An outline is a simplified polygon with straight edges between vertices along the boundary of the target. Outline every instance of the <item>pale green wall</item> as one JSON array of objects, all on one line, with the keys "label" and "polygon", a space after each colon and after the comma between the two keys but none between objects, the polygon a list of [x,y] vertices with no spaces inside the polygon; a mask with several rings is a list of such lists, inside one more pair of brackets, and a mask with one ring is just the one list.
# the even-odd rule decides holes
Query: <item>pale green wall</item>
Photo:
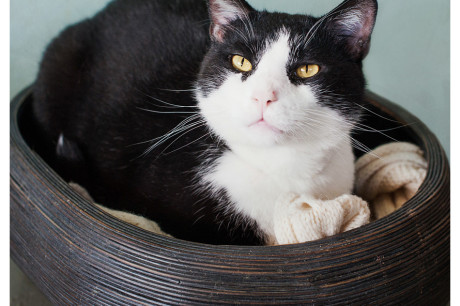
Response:
[{"label": "pale green wall", "polygon": [[[449,15],[450,5],[448,0],[379,0],[380,10],[373,38],[371,53],[365,61],[365,69],[370,89],[407,109],[420,118],[438,137],[448,153],[450,149],[450,114],[450,90]],[[20,89],[33,82],[38,66],[39,59],[48,41],[66,25],[93,14],[107,3],[107,0],[13,0],[10,5],[11,9],[11,96],[15,95]],[[254,7],[296,13],[311,13],[317,16],[325,13],[341,2],[341,0],[248,0]]]},{"label": "pale green wall", "polygon": [[10,3],[10,67],[10,79],[11,96],[13,96],[26,86],[32,83],[38,70],[39,62],[42,54],[46,46],[52,38],[58,34],[66,25],[77,22],[83,18],[91,16],[97,11],[106,5],[107,0],[41,0],[37,1],[27,0],[11,0]]}]

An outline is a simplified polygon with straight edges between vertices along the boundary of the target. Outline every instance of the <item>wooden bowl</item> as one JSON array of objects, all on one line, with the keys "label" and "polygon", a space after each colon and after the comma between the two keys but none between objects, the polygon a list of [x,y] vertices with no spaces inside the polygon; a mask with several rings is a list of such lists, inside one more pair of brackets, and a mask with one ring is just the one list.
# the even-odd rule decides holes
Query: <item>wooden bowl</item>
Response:
[{"label": "wooden bowl", "polygon": [[[429,164],[427,178],[416,195],[400,209],[386,217],[360,228],[318,241],[293,245],[262,247],[222,246],[201,244],[159,236],[118,220],[103,212],[76,193],[44,161],[34,150],[39,150],[40,142],[34,142],[32,119],[30,113],[31,91],[27,89],[14,99],[11,105],[11,254],[13,259],[49,298],[54,303],[59,305],[68,304],[184,304],[217,303],[300,304],[310,303],[321,304],[429,304],[444,305],[449,299],[450,253],[450,178],[448,161],[438,141],[423,123],[403,109],[372,93],[368,93],[369,111],[366,123],[376,128],[387,127],[395,122],[383,118],[389,118],[407,126],[387,132],[394,138],[413,142],[423,149]],[[370,148],[390,140],[379,133],[364,133],[356,137]]]}]

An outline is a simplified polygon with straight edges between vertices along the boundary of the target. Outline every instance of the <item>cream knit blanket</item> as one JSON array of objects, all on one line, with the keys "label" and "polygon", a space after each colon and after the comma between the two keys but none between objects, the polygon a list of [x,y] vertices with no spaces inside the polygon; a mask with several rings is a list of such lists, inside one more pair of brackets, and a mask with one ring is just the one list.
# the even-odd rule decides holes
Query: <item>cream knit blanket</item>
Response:
[{"label": "cream knit blanket", "polygon": [[[409,199],[414,196],[426,176],[427,163],[423,156],[423,152],[413,144],[401,142],[396,142],[381,146],[358,159],[355,165],[355,185],[356,195],[343,195],[335,199],[325,200],[312,199],[304,195],[291,194],[281,195],[276,204],[274,215],[274,229],[275,237],[270,237],[271,244],[277,245],[306,242],[337,234],[367,224],[371,218],[371,210],[374,219],[382,218],[399,208]],[[98,207],[117,218],[152,232],[165,235],[156,223],[143,217],[120,211],[113,210],[97,204]],[[87,198],[92,201],[86,190],[76,184],[70,183],[73,188]]]},{"label": "cream knit blanket", "polygon": [[384,145],[361,157],[355,164],[355,193],[369,202],[372,211],[374,219],[379,219],[398,209],[406,202],[413,197],[426,177],[427,167],[427,163],[423,156],[423,152],[415,145],[408,143],[401,142]]}]

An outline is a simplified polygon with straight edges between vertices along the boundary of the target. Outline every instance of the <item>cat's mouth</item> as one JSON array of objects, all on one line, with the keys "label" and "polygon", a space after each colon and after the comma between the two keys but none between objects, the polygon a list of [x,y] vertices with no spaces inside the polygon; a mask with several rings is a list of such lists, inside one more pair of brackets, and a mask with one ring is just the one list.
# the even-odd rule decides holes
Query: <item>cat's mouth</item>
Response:
[{"label": "cat's mouth", "polygon": [[271,124],[267,122],[263,117],[255,122],[249,125],[250,128],[254,128],[266,130],[270,130],[271,131],[279,134],[283,133],[283,131],[275,127]]}]

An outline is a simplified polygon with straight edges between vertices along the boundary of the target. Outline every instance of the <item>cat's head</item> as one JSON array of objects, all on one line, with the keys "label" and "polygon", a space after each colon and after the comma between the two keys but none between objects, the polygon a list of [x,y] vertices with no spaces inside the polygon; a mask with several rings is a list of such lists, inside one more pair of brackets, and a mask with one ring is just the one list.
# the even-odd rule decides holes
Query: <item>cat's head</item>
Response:
[{"label": "cat's head", "polygon": [[362,61],[369,51],[370,37],[374,26],[377,10],[377,0],[347,0],[320,19],[304,15],[293,15],[255,11],[244,0],[208,0],[211,23],[210,33],[212,40],[211,46],[203,62],[197,84],[197,97],[202,114],[215,134],[222,138],[229,144],[239,144],[265,146],[319,140],[329,137],[344,137],[360,117],[365,84],[362,70]]}]

